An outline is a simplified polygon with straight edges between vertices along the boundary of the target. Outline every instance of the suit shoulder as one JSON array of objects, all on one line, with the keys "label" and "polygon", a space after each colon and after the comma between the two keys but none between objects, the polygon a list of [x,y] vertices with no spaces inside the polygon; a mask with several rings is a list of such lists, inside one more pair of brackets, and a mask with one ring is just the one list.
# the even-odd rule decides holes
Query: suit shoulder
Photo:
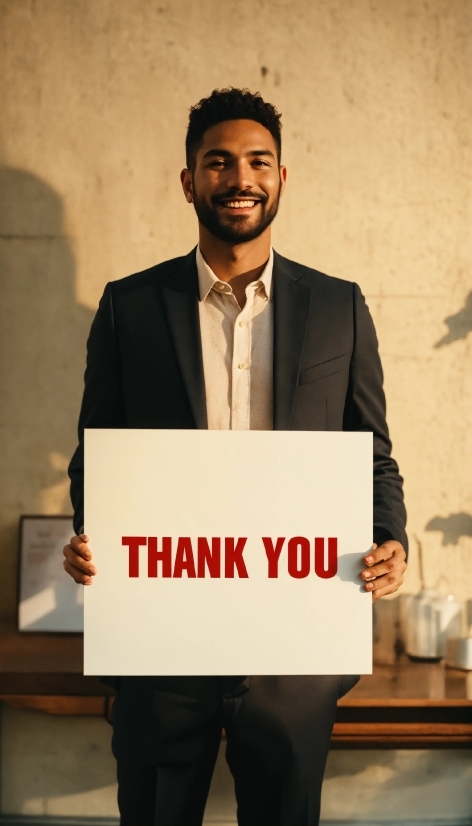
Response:
[{"label": "suit shoulder", "polygon": [[137,291],[145,290],[150,287],[154,287],[168,277],[188,266],[189,260],[194,253],[193,250],[190,254],[170,259],[155,265],[147,269],[113,281],[109,282],[109,287],[115,297],[121,297]]},{"label": "suit shoulder", "polygon": [[320,290],[347,296],[352,297],[353,291],[356,286],[354,282],[327,274],[286,258],[277,254],[277,262],[282,270],[295,280],[301,280],[308,286]]}]

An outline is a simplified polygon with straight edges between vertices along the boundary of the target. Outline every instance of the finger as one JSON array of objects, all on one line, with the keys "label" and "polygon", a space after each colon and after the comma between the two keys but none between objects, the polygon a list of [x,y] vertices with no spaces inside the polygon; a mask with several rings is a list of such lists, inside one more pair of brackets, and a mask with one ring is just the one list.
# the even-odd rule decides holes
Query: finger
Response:
[{"label": "finger", "polygon": [[90,561],[83,559],[83,557],[76,553],[70,545],[66,545],[63,549],[63,554],[67,561],[75,568],[82,572],[93,576],[97,573],[95,565]]},{"label": "finger", "polygon": [[391,585],[384,588],[381,588],[372,592],[372,602],[374,602],[386,595],[395,593],[400,587],[403,583],[403,576],[393,585]]},{"label": "finger", "polygon": [[364,558],[364,563],[370,567],[375,564],[390,558],[392,556],[397,552],[402,555],[402,558],[406,558],[405,552],[401,544],[395,540],[389,540],[368,553]]},{"label": "finger", "polygon": [[362,571],[360,575],[363,580],[370,580],[397,570],[402,569],[402,573],[406,568],[406,564],[401,554],[395,552],[391,558]]},{"label": "finger", "polygon": [[376,578],[376,579],[365,584],[365,590],[375,592],[384,591],[385,587],[391,590],[385,591],[389,593],[396,591],[403,582],[404,578],[403,576],[406,565],[405,568],[401,567],[397,570]]},{"label": "finger", "polygon": [[[363,560],[367,565],[367,559],[369,559],[373,561],[374,557],[370,555],[365,556]],[[375,543],[372,544],[369,554],[370,553],[376,549],[377,549],[378,545]],[[361,576],[366,579],[370,579],[375,577],[371,576],[363,577],[364,571],[362,571],[360,575]]]},{"label": "finger", "polygon": [[70,544],[74,551],[84,558],[88,560],[92,558],[92,554],[90,548],[87,543],[88,541],[88,537],[86,537],[87,541],[84,540],[86,535],[82,534],[83,535],[71,537]]},{"label": "finger", "polygon": [[387,542],[383,544],[374,548],[364,557],[364,561],[366,565],[371,566],[387,558],[393,554],[394,548],[389,547]]},{"label": "finger", "polygon": [[62,564],[65,570],[74,580],[77,584],[92,585],[93,581],[91,577],[84,573],[74,566],[66,559]]},{"label": "finger", "polygon": [[86,558],[91,558],[92,555],[91,550],[88,544],[88,537],[84,534],[72,537],[70,543],[75,550],[79,553]]}]

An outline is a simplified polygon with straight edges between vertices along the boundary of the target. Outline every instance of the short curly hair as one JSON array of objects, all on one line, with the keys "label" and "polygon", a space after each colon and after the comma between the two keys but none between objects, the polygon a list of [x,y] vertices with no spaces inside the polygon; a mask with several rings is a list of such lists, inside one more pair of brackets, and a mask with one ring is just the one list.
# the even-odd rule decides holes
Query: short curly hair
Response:
[{"label": "short curly hair", "polygon": [[227,120],[246,119],[256,121],[265,127],[271,134],[276,144],[279,164],[281,156],[281,115],[273,105],[264,101],[259,92],[252,93],[246,88],[241,89],[230,87],[222,89],[214,89],[210,96],[201,99],[198,103],[191,107],[186,138],[186,159],[188,168],[194,167],[196,153],[202,142],[205,131],[212,126]]}]

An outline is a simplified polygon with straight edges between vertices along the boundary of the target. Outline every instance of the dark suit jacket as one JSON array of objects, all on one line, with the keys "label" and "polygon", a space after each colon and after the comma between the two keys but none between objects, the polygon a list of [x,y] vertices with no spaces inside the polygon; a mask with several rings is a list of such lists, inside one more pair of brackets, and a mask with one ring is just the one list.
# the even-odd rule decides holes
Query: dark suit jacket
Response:
[{"label": "dark suit jacket", "polygon": [[[374,325],[358,285],[320,273],[275,254],[273,276],[274,318],[274,430],[323,430],[372,431],[374,447],[374,541],[380,543],[392,537],[407,547],[401,477],[393,459],[385,416],[385,399],[382,387],[383,378]],[[194,250],[186,256],[167,261],[145,271],[107,284],[90,332],[84,394],[79,423],[79,445],[70,463],[71,495],[75,513],[74,526],[77,534],[83,531],[83,428],[207,428],[207,422],[198,310],[198,278]]]}]

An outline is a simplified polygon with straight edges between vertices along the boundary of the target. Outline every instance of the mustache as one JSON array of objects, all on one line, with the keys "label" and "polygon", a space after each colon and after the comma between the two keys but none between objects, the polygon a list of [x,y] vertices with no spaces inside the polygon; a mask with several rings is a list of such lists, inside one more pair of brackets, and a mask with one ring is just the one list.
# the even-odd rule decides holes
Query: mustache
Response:
[{"label": "mustache", "polygon": [[216,205],[235,198],[244,199],[254,199],[264,204],[268,201],[268,196],[265,194],[238,190],[234,190],[226,193],[216,195],[211,198],[212,203]]}]

